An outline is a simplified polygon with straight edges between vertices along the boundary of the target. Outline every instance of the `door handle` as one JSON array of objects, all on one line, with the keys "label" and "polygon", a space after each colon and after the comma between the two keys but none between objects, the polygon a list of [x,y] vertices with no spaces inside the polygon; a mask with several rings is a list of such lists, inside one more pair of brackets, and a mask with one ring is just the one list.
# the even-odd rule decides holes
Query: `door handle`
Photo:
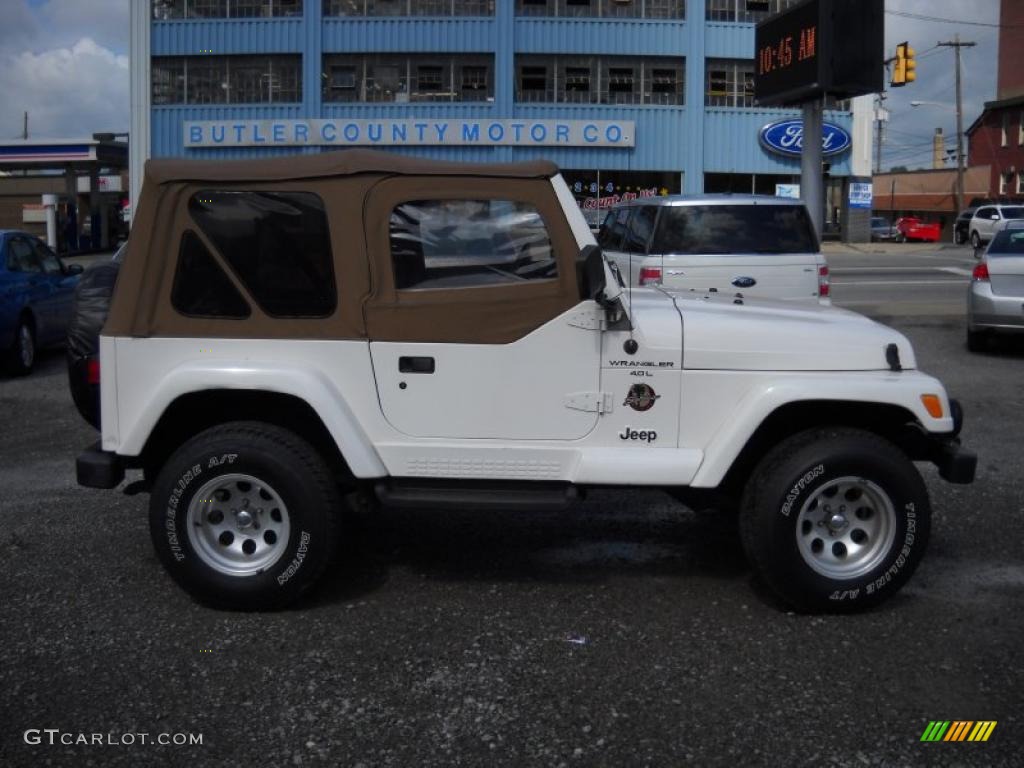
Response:
[{"label": "door handle", "polygon": [[427,374],[433,374],[435,371],[435,359],[432,357],[411,357],[401,356],[399,359],[399,371],[402,373]]}]

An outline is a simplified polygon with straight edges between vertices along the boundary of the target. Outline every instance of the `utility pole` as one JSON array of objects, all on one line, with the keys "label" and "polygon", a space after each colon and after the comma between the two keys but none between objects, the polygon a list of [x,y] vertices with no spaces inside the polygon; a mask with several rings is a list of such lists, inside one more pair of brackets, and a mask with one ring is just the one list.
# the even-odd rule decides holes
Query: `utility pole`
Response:
[{"label": "utility pole", "polygon": [[884,124],[888,118],[887,110],[884,109],[883,105],[887,97],[885,93],[878,93],[876,97],[875,114],[877,129],[875,168],[874,170],[875,174],[881,173],[883,141],[884,141]]},{"label": "utility pole", "polygon": [[952,47],[955,52],[956,119],[957,123],[957,178],[956,183],[957,205],[957,214],[964,209],[964,172],[965,168],[964,155],[961,63],[961,48],[975,46],[976,42],[965,42],[960,40],[958,33],[952,41],[938,42],[937,47]]},{"label": "utility pole", "polygon": [[29,114],[27,110],[23,114],[23,132],[22,139],[27,140],[28,138],[28,122]]}]

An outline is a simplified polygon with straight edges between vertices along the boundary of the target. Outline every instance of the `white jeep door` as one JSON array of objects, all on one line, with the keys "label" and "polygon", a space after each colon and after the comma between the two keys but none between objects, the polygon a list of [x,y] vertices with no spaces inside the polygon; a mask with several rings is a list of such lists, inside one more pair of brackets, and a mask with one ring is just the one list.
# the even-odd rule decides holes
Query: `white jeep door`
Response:
[{"label": "white jeep door", "polygon": [[375,287],[365,309],[373,368],[383,415],[397,431],[424,438],[493,438],[511,440],[571,440],[583,437],[595,427],[599,415],[600,313],[596,303],[581,301],[575,270],[578,249],[548,179],[451,179],[440,180],[399,178],[381,182],[371,191],[366,207],[368,242]]}]

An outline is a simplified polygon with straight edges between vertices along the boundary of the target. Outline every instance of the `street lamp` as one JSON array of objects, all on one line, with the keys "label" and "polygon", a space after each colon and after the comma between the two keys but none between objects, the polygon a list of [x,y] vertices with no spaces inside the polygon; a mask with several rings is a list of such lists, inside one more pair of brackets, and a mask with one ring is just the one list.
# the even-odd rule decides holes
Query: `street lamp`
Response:
[{"label": "street lamp", "polygon": [[958,87],[957,94],[957,103],[955,107],[945,103],[915,100],[910,102],[912,107],[933,106],[951,110],[956,113],[957,138],[956,156],[957,162],[956,192],[957,198],[957,214],[964,209],[964,171],[963,138],[962,106]]}]

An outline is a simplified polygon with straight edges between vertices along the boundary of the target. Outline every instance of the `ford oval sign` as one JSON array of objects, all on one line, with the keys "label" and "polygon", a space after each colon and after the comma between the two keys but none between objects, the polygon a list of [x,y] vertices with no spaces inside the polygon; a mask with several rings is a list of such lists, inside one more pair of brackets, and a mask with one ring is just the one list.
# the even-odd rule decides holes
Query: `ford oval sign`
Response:
[{"label": "ford oval sign", "polygon": [[[802,151],[803,123],[801,119],[789,119],[768,124],[761,129],[759,135],[760,142],[768,151],[788,157],[800,157]],[[827,121],[823,124],[822,143],[822,156],[833,156],[848,151],[851,146],[851,136],[843,127]]]}]

